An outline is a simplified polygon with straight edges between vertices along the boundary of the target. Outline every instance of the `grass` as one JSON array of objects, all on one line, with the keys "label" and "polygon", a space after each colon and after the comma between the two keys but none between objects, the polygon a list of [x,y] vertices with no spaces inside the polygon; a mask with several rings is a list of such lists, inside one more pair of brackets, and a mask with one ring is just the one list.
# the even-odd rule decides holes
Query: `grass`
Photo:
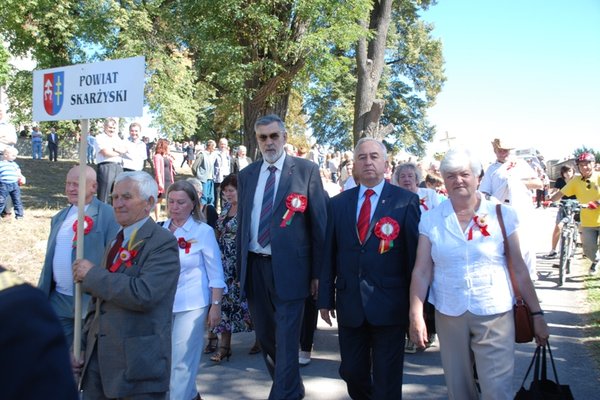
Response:
[{"label": "grass", "polygon": [[586,342],[589,347],[598,366],[600,367],[600,276],[597,275],[588,277],[585,282],[588,294],[588,299],[590,306],[590,312],[588,318],[588,327],[586,332],[588,340]]},{"label": "grass", "polygon": [[[59,210],[68,204],[64,192],[64,184],[67,172],[73,166],[77,164],[75,160],[61,160],[52,163],[47,160],[33,160],[28,157],[20,157],[16,160],[27,180],[27,184],[21,187],[21,195],[25,210],[25,219],[17,221],[13,218],[0,220],[0,236],[2,240],[2,251],[0,251],[0,265],[14,271],[23,279],[33,285],[37,285],[46,252],[47,241],[50,230],[50,220]],[[191,176],[191,172],[186,165],[182,171],[176,161],[177,178],[182,179]]]}]

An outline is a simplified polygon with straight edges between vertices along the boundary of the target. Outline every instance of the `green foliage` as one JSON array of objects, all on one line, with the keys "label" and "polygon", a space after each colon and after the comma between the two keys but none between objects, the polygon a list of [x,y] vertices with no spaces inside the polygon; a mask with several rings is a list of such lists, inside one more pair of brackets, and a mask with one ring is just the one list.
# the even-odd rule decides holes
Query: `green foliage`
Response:
[{"label": "green foliage", "polygon": [[5,47],[0,42],[0,87],[4,87],[7,84],[10,70],[10,67],[8,63],[9,58],[9,54]]},{"label": "green foliage", "polygon": [[[430,2],[426,1],[403,0],[394,3],[393,12],[393,23],[388,39],[388,48],[386,54],[386,65],[377,95],[387,101],[380,121],[382,125],[394,124],[394,131],[385,138],[387,143],[393,151],[404,149],[415,155],[423,155],[427,142],[431,141],[435,133],[435,128],[427,121],[426,114],[427,109],[432,106],[444,83],[442,48],[441,41],[433,39],[431,35],[432,27],[419,20],[418,11],[429,6]],[[356,80],[355,76],[354,51],[332,48],[326,57],[334,59],[325,65],[329,67],[314,71],[305,106],[316,138],[321,142],[331,143],[339,148],[350,148],[352,144],[352,129]]]},{"label": "green foliage", "polygon": [[12,123],[15,125],[30,124],[32,109],[32,98],[33,86],[32,73],[29,71],[13,71],[9,79],[9,83],[6,90],[8,99],[9,107],[12,117]]},{"label": "green foliage", "polygon": [[[371,34],[356,22],[367,19],[373,4],[371,0],[348,0],[340,3],[327,0],[261,0],[249,2],[242,0],[62,0],[4,0],[0,12],[0,36],[6,39],[10,53],[16,56],[31,55],[40,68],[142,55],[146,57],[146,102],[162,135],[178,139],[191,138],[203,140],[226,137],[235,145],[253,140],[251,129],[255,116],[265,112],[275,112],[285,117],[293,131],[306,132],[308,122],[319,142],[350,148],[356,81],[353,45],[361,38]],[[432,2],[423,0],[397,0],[394,4],[394,18],[386,57],[388,62],[378,95],[388,101],[383,119],[397,127],[387,141],[392,146],[420,150],[435,132],[425,119],[427,108],[431,106],[443,82],[441,44],[429,38],[430,28],[419,21],[418,12]],[[7,85],[13,113],[21,124],[31,119],[31,74],[19,71],[12,74]],[[2,77],[2,52],[0,48],[0,84]]]}]

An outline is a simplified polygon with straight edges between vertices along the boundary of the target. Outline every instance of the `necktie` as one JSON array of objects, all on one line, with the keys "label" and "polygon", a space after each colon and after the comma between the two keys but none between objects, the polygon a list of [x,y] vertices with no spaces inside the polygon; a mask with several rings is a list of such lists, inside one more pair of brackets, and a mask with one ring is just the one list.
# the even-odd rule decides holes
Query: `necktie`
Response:
[{"label": "necktie", "polygon": [[360,242],[364,244],[365,238],[366,239],[370,222],[371,209],[371,205],[370,198],[375,192],[371,189],[367,189],[364,194],[365,199],[361,207],[359,215],[357,224],[357,228],[359,233]]},{"label": "necktie", "polygon": [[270,242],[270,226],[274,199],[275,185],[275,171],[278,169],[272,165],[268,167],[269,173],[265,186],[260,217],[258,235],[258,242],[264,249]]},{"label": "necktie", "polygon": [[[110,270],[113,263],[118,252],[122,245],[124,240],[124,235],[123,230],[122,228],[119,232],[113,245],[110,249],[106,260],[106,268]],[[113,272],[115,271],[110,271]]]}]

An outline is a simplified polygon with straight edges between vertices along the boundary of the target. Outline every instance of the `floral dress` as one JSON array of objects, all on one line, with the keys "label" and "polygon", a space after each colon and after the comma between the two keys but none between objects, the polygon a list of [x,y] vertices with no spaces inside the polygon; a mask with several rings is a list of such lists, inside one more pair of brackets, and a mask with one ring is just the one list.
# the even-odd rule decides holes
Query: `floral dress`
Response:
[{"label": "floral dress", "polygon": [[216,222],[217,239],[222,256],[222,261],[227,289],[227,293],[223,295],[222,302],[222,320],[220,324],[212,330],[215,333],[230,332],[232,333],[252,331],[252,323],[249,312],[247,302],[241,300],[241,291],[239,286],[235,283],[236,279],[236,235],[238,224],[236,216],[231,217],[227,215],[229,211],[230,207],[229,205],[224,208]]}]

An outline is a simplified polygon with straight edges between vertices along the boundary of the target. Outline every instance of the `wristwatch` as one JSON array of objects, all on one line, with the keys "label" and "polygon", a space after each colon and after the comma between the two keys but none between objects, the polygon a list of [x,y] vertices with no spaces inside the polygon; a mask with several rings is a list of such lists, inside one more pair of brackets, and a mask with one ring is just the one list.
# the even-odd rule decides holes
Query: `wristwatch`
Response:
[{"label": "wristwatch", "polygon": [[216,300],[212,302],[212,305],[220,305],[221,303],[221,301],[217,300]]}]

